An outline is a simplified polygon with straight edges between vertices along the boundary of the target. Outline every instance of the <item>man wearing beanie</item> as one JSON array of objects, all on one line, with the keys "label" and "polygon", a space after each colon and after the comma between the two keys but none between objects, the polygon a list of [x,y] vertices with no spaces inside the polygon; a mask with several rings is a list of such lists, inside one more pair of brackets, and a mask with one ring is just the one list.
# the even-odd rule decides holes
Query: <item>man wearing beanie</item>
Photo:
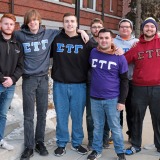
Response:
[{"label": "man wearing beanie", "polygon": [[158,38],[157,29],[157,24],[155,20],[151,17],[149,17],[143,22],[141,26],[142,34],[140,37],[139,41],[136,46],[132,48],[127,52],[126,52],[125,56],[129,64],[133,63],[134,65],[133,76],[133,93],[131,99],[132,108],[133,114],[133,119],[132,130],[131,137],[131,142],[132,146],[127,149],[126,150],[126,155],[131,155],[137,152],[141,151],[142,133],[143,120],[146,112],[147,106],[149,106],[153,126],[154,134],[154,140],[155,148],[156,146],[158,152],[160,152],[160,97],[159,99],[160,91],[160,38]]},{"label": "man wearing beanie", "polygon": [[[133,44],[137,42],[138,40],[133,34],[132,36],[133,26],[133,22],[128,19],[122,19],[119,23],[118,27],[119,31],[119,35],[117,35],[114,39],[114,44],[118,47],[122,48],[125,53],[131,48]],[[132,64],[130,64],[129,67],[128,75],[129,83],[129,90],[127,98],[125,103],[126,113],[126,118],[128,129],[128,131],[126,132],[128,136],[128,140],[130,143],[131,137],[132,119],[132,108],[131,103],[132,85],[132,81],[133,69],[134,65]],[[120,119],[120,123],[123,128],[123,111],[121,111]]]}]

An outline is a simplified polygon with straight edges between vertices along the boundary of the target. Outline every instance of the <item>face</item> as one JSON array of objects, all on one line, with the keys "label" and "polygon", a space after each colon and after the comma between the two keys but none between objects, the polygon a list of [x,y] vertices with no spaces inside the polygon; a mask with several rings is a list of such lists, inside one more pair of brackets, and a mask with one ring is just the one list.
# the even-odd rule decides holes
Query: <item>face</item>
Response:
[{"label": "face", "polygon": [[73,33],[71,32],[75,33],[76,32],[77,24],[77,20],[75,16],[66,16],[68,17],[64,17],[63,25],[65,32],[69,33]]},{"label": "face", "polygon": [[100,33],[98,37],[98,42],[99,46],[102,50],[106,50],[111,48],[112,40],[111,34],[108,32],[103,32],[105,33]]},{"label": "face", "polygon": [[3,18],[0,24],[1,26],[2,33],[6,35],[12,35],[13,32],[15,27],[15,23],[12,19],[8,18],[4,17],[6,18]]},{"label": "face", "polygon": [[99,30],[103,28],[103,25],[100,23],[96,23],[92,24],[91,28],[91,32],[93,36],[94,37],[98,37],[98,34]]},{"label": "face", "polygon": [[156,32],[156,28],[154,24],[152,23],[149,23],[145,24],[145,25],[143,29],[144,36],[147,38],[153,38],[155,36]]},{"label": "face", "polygon": [[131,26],[129,22],[122,22],[120,25],[119,29],[119,33],[122,38],[125,37],[123,38],[127,37],[130,37],[132,32],[132,30]]},{"label": "face", "polygon": [[31,18],[30,23],[29,21],[28,26],[31,32],[33,33],[37,33],[39,29],[39,20],[36,18]]}]

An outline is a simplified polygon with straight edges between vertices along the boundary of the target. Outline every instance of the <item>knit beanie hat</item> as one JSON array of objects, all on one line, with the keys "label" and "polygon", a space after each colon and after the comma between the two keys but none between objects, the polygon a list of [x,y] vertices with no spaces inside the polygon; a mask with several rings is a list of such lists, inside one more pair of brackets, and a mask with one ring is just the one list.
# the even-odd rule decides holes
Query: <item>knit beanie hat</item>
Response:
[{"label": "knit beanie hat", "polygon": [[119,29],[122,22],[129,22],[131,26],[132,31],[133,29],[133,24],[131,20],[127,19],[122,19],[119,23],[118,27],[119,25]]},{"label": "knit beanie hat", "polygon": [[155,26],[157,31],[158,27],[158,25],[154,18],[150,17],[148,17],[148,18],[144,20],[144,21],[141,25],[141,30],[143,31],[144,26],[148,23],[153,23]]}]

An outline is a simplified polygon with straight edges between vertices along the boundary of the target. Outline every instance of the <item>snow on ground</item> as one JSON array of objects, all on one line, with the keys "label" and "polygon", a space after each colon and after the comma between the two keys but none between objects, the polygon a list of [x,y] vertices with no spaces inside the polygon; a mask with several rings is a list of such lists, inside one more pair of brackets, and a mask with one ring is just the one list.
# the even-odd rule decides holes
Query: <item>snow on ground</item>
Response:
[{"label": "snow on ground", "polygon": [[[14,130],[14,131],[5,138],[9,139],[12,139],[16,137],[18,137],[22,135],[23,135],[23,114],[22,99],[18,96],[19,95],[15,93],[11,104],[11,109],[9,109],[7,116],[7,123],[13,123],[18,121],[20,125],[20,127],[15,129]],[[55,125],[53,121],[53,118],[57,117],[56,116],[55,109],[48,109],[47,113],[46,122],[46,129],[49,128],[56,130],[55,129]],[[34,120],[36,121],[36,113],[35,116]],[[49,95],[50,98],[52,98],[52,96],[53,95]],[[50,93],[52,94],[52,92]]]}]

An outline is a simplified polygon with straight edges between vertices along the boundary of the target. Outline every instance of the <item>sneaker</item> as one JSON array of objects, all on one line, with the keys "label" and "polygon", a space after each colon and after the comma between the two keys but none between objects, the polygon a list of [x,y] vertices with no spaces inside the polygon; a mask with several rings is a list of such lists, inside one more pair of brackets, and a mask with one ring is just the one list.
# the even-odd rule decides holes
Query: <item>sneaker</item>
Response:
[{"label": "sneaker", "polygon": [[109,139],[109,144],[113,144],[113,140],[112,135]]},{"label": "sneaker", "polygon": [[25,148],[25,149],[21,156],[20,160],[30,160],[30,157],[34,156],[33,155],[33,149]]},{"label": "sneaker", "polygon": [[117,154],[118,157],[117,160],[126,160],[125,155],[124,153]]},{"label": "sneaker", "polygon": [[59,157],[64,155],[66,152],[66,151],[65,147],[59,147],[55,150],[54,151],[54,155]]},{"label": "sneaker", "polygon": [[149,150],[155,149],[155,145],[153,144],[149,144],[151,145],[144,145],[144,149]]},{"label": "sneaker", "polygon": [[37,142],[35,147],[35,151],[39,153],[40,155],[45,156],[49,154],[43,142]]},{"label": "sneaker", "polygon": [[157,152],[159,152],[160,154],[160,148],[157,148]]},{"label": "sneaker", "polygon": [[96,159],[101,157],[101,154],[100,153],[96,153],[98,152],[94,150],[91,152],[92,153],[88,155],[87,160],[96,160]]},{"label": "sneaker", "polygon": [[104,140],[103,143],[103,147],[104,149],[108,149],[109,147],[109,140]]},{"label": "sneaker", "polygon": [[0,142],[0,148],[6,149],[6,150],[10,151],[14,149],[14,147],[13,146],[9,144],[5,141],[2,139]]},{"label": "sneaker", "polygon": [[128,155],[132,155],[141,151],[141,148],[136,147],[132,146],[131,146],[125,150],[125,154]]},{"label": "sneaker", "polygon": [[78,152],[79,154],[84,155],[88,153],[87,149],[86,149],[80,145],[78,146],[74,146],[76,147],[71,146],[71,149]]}]

